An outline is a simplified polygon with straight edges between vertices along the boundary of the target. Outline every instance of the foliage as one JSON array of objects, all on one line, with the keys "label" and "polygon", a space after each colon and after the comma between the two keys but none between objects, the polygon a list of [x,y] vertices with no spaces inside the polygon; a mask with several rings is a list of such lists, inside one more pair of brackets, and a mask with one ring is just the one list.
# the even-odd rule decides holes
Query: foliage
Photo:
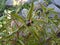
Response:
[{"label": "foliage", "polygon": [[[0,17],[0,45],[60,45],[60,39],[58,35],[57,37],[58,32],[60,29],[58,26],[60,22],[60,20],[57,15],[58,15],[58,13],[54,11],[54,10],[50,8],[46,8],[44,5],[40,4],[41,5],[41,9],[36,11],[34,9],[34,5],[32,1],[30,8],[29,7],[29,11],[27,16],[28,17],[24,19],[23,17],[19,16],[19,14],[18,14],[20,10],[24,5],[20,5],[14,8],[15,7],[12,7],[5,9],[2,5],[2,8],[4,8],[4,10],[2,9],[0,7],[1,11],[3,10],[3,16]],[[54,16],[56,17],[50,18],[52,17],[48,17],[52,14],[56,15]],[[32,13],[35,12],[34,14]],[[37,17],[39,18],[34,18]],[[56,28],[58,29],[55,29]],[[49,29],[51,30],[48,30]]]}]

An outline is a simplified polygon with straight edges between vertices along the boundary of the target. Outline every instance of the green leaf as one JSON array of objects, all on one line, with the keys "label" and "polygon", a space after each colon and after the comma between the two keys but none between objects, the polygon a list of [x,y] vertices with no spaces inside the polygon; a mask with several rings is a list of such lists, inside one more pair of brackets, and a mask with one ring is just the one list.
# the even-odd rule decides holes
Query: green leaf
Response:
[{"label": "green leaf", "polygon": [[21,45],[26,45],[22,42],[24,41],[18,40]]},{"label": "green leaf", "polygon": [[32,14],[34,8],[34,4],[32,3],[28,13],[27,18],[28,20],[32,20],[31,19],[33,15]]},{"label": "green leaf", "polygon": [[13,19],[14,19],[14,18],[18,20],[23,24],[25,24],[25,21],[22,17],[15,13],[12,13],[11,15]]}]

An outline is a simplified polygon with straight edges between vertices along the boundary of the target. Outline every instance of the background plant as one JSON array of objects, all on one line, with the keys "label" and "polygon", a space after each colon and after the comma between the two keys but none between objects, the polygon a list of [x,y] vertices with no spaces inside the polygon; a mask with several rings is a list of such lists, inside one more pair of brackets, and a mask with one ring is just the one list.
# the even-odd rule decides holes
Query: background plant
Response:
[{"label": "background plant", "polygon": [[[58,26],[59,26],[60,18],[59,20],[57,15],[59,14],[56,12],[51,8],[46,8],[44,5],[40,4],[41,8],[40,9],[36,11],[34,9],[34,5],[32,1],[30,4],[26,4],[22,5],[21,4],[17,6],[13,7],[9,7],[5,5],[5,0],[3,0],[1,5],[0,9],[2,13],[1,17],[0,18],[0,45],[60,45],[60,37],[59,39],[60,36],[58,36],[58,33],[60,29]],[[19,15],[19,11],[21,11],[22,7],[28,9],[29,10],[26,18],[24,18]],[[56,15],[54,16],[56,17],[50,18],[52,17],[48,17],[52,14]]]}]

